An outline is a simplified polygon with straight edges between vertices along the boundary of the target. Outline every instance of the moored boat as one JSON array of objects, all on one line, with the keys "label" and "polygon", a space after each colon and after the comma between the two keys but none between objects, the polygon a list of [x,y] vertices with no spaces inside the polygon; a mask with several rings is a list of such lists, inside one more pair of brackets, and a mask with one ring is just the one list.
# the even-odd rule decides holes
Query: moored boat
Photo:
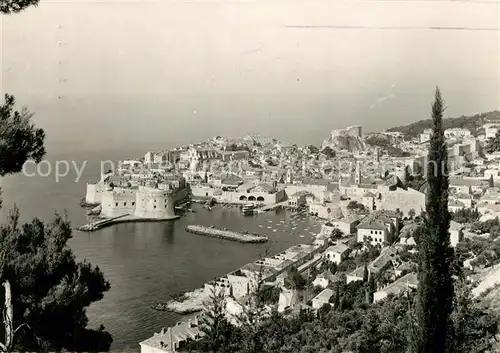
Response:
[{"label": "moored boat", "polygon": [[252,214],[257,211],[257,206],[255,204],[251,203],[249,204],[243,205],[241,209],[244,214]]}]

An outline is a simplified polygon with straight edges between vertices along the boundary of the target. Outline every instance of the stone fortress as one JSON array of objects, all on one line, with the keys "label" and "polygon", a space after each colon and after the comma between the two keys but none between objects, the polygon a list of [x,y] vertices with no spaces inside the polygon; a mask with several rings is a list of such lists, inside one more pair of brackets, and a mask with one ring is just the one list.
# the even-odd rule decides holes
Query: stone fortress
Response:
[{"label": "stone fortress", "polygon": [[133,174],[126,173],[114,174],[112,173],[102,174],[100,182],[94,183],[88,183],[85,200],[86,203],[96,205],[100,216],[110,218],[128,215],[135,218],[142,219],[155,219],[160,220],[176,218],[174,210],[175,203],[179,202],[187,197],[187,191],[185,180],[181,177],[171,177],[166,179],[158,176],[150,178],[134,178]]},{"label": "stone fortress", "polygon": [[355,126],[350,126],[344,129],[338,129],[332,130],[328,139],[324,140],[322,145],[322,149],[329,147],[335,150],[339,149],[344,150],[351,152],[357,152],[364,151],[366,147],[363,137],[362,127],[357,125],[353,125]]}]

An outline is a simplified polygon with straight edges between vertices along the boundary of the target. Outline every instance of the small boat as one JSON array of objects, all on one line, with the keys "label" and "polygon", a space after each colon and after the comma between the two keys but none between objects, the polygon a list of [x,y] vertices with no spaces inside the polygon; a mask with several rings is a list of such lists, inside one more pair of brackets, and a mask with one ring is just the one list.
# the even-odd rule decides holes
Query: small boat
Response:
[{"label": "small boat", "polygon": [[242,210],[243,214],[252,214],[257,210],[257,206],[255,204],[251,203],[242,206]]}]

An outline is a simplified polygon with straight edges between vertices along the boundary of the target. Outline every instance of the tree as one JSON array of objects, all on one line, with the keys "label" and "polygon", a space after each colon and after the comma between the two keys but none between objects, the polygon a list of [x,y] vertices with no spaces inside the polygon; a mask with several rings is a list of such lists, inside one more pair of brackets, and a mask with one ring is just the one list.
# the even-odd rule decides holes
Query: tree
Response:
[{"label": "tree", "polygon": [[428,160],[434,167],[428,168],[427,177],[429,185],[429,194],[427,202],[423,228],[418,240],[419,263],[418,274],[419,281],[417,303],[417,324],[415,328],[416,333],[413,350],[417,353],[442,353],[448,351],[446,342],[450,332],[450,314],[452,309],[453,293],[453,287],[450,268],[452,261],[453,253],[450,247],[450,237],[449,233],[450,217],[448,210],[448,190],[449,186],[447,161],[448,162],[447,150],[442,121],[445,107],[439,89],[436,87],[435,100],[432,106],[433,131],[430,141]]},{"label": "tree", "polygon": [[314,145],[311,145],[307,146],[311,154],[315,154],[319,153],[319,149],[315,146]]},{"label": "tree", "polygon": [[222,353],[226,352],[228,353],[233,352],[230,347],[234,332],[233,333],[234,328],[227,319],[225,314],[226,300],[225,295],[223,291],[218,291],[213,288],[206,306],[204,314],[201,320],[200,330],[204,335],[196,346],[205,352]]},{"label": "tree", "polygon": [[306,281],[303,277],[298,271],[296,267],[291,267],[288,271],[287,277],[285,279],[285,287],[292,289],[300,290],[304,289],[305,285],[306,285]]},{"label": "tree", "polygon": [[[93,268],[86,261],[77,263],[72,252],[67,243],[71,236],[71,228],[67,220],[56,214],[51,222],[45,224],[37,219],[19,226],[19,211],[14,208],[6,225],[0,226],[0,270],[0,280],[5,290],[0,292],[0,300],[3,304],[1,309],[4,313],[4,326],[0,328],[0,336],[5,336],[5,341],[0,347],[1,351],[20,350],[29,350],[38,351],[43,349],[58,350],[64,349],[75,350],[100,351],[109,350],[112,340],[102,325],[97,331],[86,329],[88,321],[85,310],[91,303],[102,299],[103,293],[109,289],[109,285],[98,268]],[[35,127],[31,121],[33,114],[25,107],[20,110],[15,110],[15,100],[13,96],[6,94],[4,104],[0,106],[0,177],[20,172],[25,162],[29,160],[39,163],[45,154],[44,140],[45,134],[43,130]],[[38,0],[5,0],[0,3],[0,12],[4,14],[17,13],[32,5],[37,5]]]},{"label": "tree", "polygon": [[332,148],[328,146],[327,146],[321,150],[321,154],[322,153],[328,157],[326,158],[334,158],[336,155],[335,151]]},{"label": "tree", "polygon": [[110,334],[101,329],[95,331],[86,329],[88,321],[85,310],[90,304],[103,298],[103,294],[111,287],[98,267],[92,268],[88,262],[77,263],[72,252],[67,243],[71,236],[71,226],[67,220],[56,214],[52,222],[45,224],[37,219],[20,226],[18,209],[14,207],[7,224],[0,227],[0,249],[6,253],[1,264],[2,270],[0,279],[1,283],[10,283],[13,311],[11,327],[24,325],[27,330],[19,331],[13,341],[13,348],[31,350],[47,349],[54,350],[61,349],[95,351],[109,350],[112,340]]},{"label": "tree", "polygon": [[2,2],[0,2],[0,13],[7,14],[17,13],[22,11],[28,7],[31,6],[37,6],[39,2],[39,0],[2,0]]},{"label": "tree", "polygon": [[459,353],[476,353],[493,351],[493,342],[498,331],[498,318],[482,308],[475,302],[472,296],[470,283],[462,277],[460,277],[456,286],[455,308],[452,315],[454,326],[454,352]]},{"label": "tree", "polygon": [[480,214],[477,208],[471,209],[462,208],[452,213],[451,216],[453,220],[459,223],[471,223],[476,221],[480,219]]},{"label": "tree", "polygon": [[339,240],[339,239],[343,238],[344,234],[340,229],[336,228],[334,228],[331,235],[330,239],[333,241]]},{"label": "tree", "polygon": [[413,208],[409,210],[408,213],[409,217],[412,219],[415,217],[416,213],[414,209]]},{"label": "tree", "polygon": [[366,288],[365,292],[366,296],[366,303],[368,304],[372,304],[374,299],[374,294],[376,290],[376,285],[374,276],[369,276],[369,279],[367,285],[366,283]]},{"label": "tree", "polygon": [[340,286],[338,283],[335,290],[335,292],[333,304],[333,308],[337,310],[341,309],[340,308]]},{"label": "tree", "polygon": [[[43,130],[35,128],[31,121],[32,115],[25,106],[19,111],[15,109],[15,100],[13,96],[6,94],[4,104],[0,106],[0,177],[20,172],[24,164],[28,160],[32,160],[36,162],[40,162],[45,154],[44,141],[45,134]],[[8,1],[0,4],[0,8],[4,13],[4,7],[9,7],[14,6],[13,2]],[[1,199],[1,188],[0,191],[0,207],[2,206]],[[24,6],[22,2],[19,6]]]},{"label": "tree", "polygon": [[494,137],[490,138],[487,142],[485,149],[487,153],[493,153],[499,151],[500,151],[500,131],[498,131]]},{"label": "tree", "polygon": [[366,211],[366,207],[361,203],[358,202],[354,200],[348,203],[347,208],[348,210],[358,212],[364,212]]}]

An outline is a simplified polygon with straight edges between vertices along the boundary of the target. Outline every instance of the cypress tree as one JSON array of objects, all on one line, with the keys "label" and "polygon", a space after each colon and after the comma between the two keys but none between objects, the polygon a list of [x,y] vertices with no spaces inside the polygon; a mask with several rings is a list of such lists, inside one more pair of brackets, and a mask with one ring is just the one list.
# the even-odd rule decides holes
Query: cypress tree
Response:
[{"label": "cypress tree", "polygon": [[337,284],[336,289],[334,301],[334,309],[339,310],[340,306],[340,284]]},{"label": "cypress tree", "polygon": [[413,349],[415,353],[442,353],[448,351],[447,342],[450,342],[451,313],[453,300],[453,285],[450,271],[453,254],[450,244],[449,226],[451,217],[448,211],[448,190],[449,186],[448,169],[448,159],[442,119],[445,107],[439,89],[436,87],[435,98],[432,108],[433,131],[430,142],[428,157],[427,180],[429,185],[424,222],[424,227],[418,241],[419,267],[418,275],[419,281],[416,309],[417,326]]}]

